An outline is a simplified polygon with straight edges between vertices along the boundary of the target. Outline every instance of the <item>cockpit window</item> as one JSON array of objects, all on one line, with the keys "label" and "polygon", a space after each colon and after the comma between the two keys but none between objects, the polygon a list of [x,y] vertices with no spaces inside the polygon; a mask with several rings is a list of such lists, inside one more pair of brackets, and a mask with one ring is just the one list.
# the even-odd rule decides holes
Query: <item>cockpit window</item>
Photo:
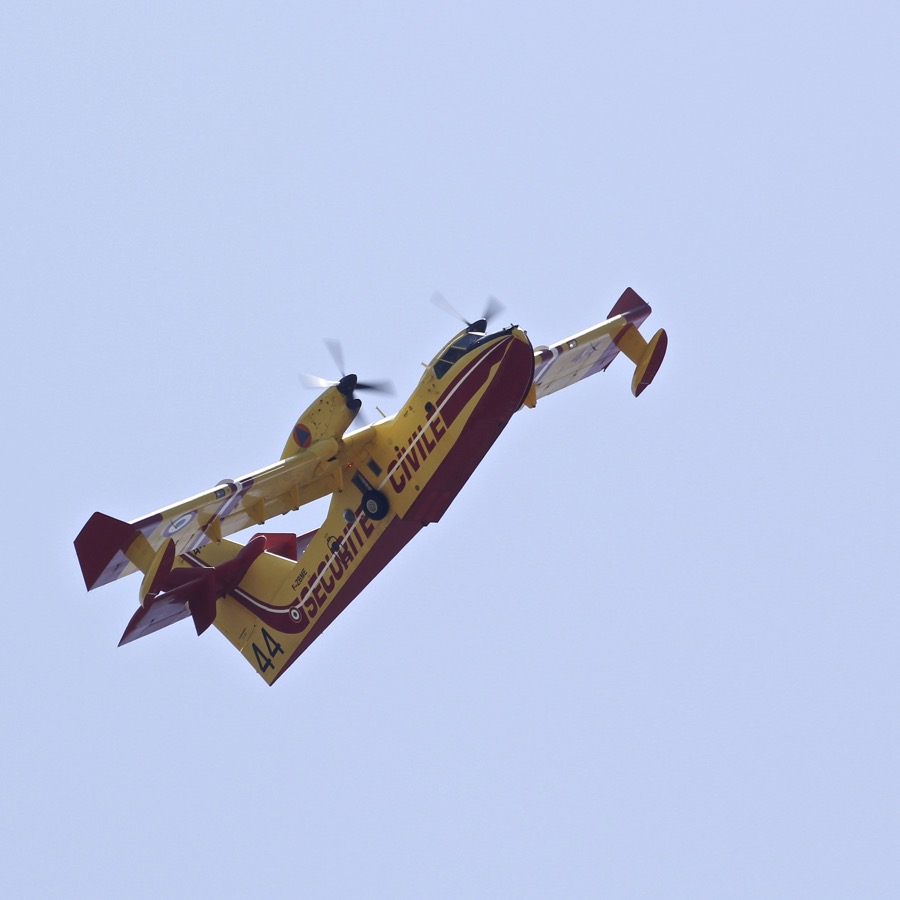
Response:
[{"label": "cockpit window", "polygon": [[434,365],[435,374],[437,378],[442,378],[455,362],[476,346],[486,336],[478,333],[468,332],[461,336],[450,345],[446,349]]}]

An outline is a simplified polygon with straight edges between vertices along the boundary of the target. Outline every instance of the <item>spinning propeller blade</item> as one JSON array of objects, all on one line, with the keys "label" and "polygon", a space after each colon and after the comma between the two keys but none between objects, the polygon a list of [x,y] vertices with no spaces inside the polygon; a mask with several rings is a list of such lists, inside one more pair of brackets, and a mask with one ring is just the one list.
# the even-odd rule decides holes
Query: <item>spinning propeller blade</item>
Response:
[{"label": "spinning propeller blade", "polygon": [[486,329],[489,321],[503,311],[504,307],[496,297],[491,296],[487,298],[484,310],[480,318],[472,321],[467,320],[440,292],[434,292],[431,297],[431,302],[441,310],[458,319],[470,328],[483,322]]},{"label": "spinning propeller blade", "polygon": [[481,318],[482,318],[489,322],[492,319],[499,315],[504,309],[503,304],[495,297],[491,295],[487,297],[485,308]]},{"label": "spinning propeller blade", "polygon": [[324,389],[328,387],[337,385],[338,382],[326,379],[319,376],[300,372],[300,378],[305,388],[317,389]]},{"label": "spinning propeller blade", "polygon": [[331,339],[325,339],[324,342],[338,370],[342,376],[346,375],[342,345],[337,340]]},{"label": "spinning propeller blade", "polygon": [[341,381],[336,381],[305,373],[300,373],[300,378],[306,388],[322,389],[343,384],[349,389],[351,398],[355,391],[373,391],[388,394],[394,394],[395,390],[392,382],[388,380],[361,381],[354,375],[347,375],[345,366],[343,348],[339,341],[327,338],[324,342],[341,376]]}]

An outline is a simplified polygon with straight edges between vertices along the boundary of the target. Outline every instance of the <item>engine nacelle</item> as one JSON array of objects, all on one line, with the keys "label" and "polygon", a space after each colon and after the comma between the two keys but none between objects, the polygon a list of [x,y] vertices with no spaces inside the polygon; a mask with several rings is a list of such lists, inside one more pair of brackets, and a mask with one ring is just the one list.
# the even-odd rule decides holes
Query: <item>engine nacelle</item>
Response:
[{"label": "engine nacelle", "polygon": [[340,438],[356,417],[361,406],[361,401],[353,396],[353,391],[356,385],[356,375],[347,375],[338,383],[327,388],[319,396],[301,415],[294,426],[282,452],[281,459],[286,459],[308,448],[315,442],[327,437]]}]

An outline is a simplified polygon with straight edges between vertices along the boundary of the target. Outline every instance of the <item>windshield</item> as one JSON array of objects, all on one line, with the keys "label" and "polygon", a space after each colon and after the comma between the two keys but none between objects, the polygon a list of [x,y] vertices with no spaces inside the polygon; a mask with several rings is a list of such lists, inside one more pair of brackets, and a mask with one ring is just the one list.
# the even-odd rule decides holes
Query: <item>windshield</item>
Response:
[{"label": "windshield", "polygon": [[435,376],[439,379],[443,377],[452,365],[484,339],[485,335],[477,333],[468,332],[462,335],[446,348],[434,365]]}]

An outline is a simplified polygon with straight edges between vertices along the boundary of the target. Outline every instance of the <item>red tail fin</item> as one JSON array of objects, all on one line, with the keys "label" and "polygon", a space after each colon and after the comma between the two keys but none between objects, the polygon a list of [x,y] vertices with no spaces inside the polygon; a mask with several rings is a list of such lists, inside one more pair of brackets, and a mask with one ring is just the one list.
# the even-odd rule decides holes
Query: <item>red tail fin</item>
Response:
[{"label": "red tail fin", "polygon": [[267,538],[258,534],[232,558],[214,567],[202,565],[196,560],[193,567],[173,567],[174,553],[164,553],[169,545],[164,545],[154,561],[157,565],[148,569],[149,589],[145,594],[142,590],[141,605],[130,621],[120,641],[120,646],[191,615],[198,635],[202,634],[215,621],[217,600],[238,586],[251,566],[266,548]]}]

